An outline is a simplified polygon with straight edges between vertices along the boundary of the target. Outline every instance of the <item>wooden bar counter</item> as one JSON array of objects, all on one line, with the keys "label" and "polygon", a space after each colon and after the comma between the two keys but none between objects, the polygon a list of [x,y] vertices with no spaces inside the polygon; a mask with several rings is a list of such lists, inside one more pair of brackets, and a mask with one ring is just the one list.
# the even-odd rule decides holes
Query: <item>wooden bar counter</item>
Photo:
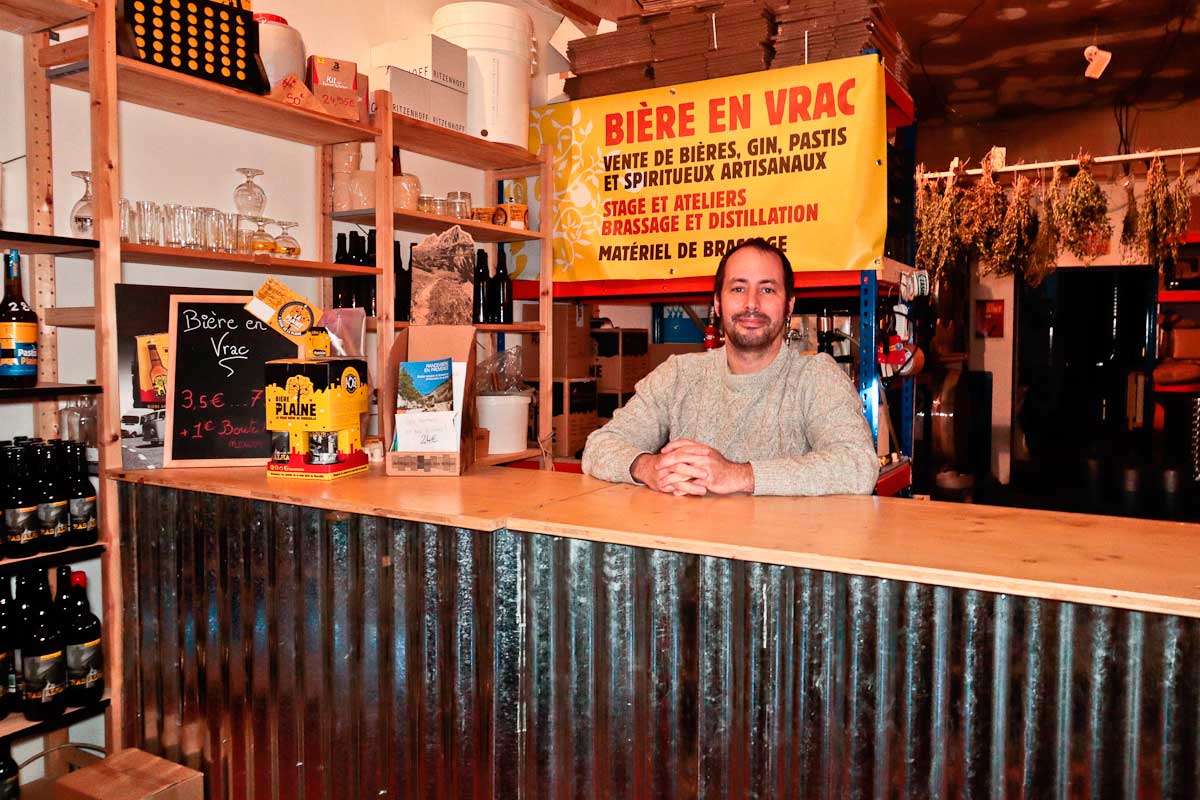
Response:
[{"label": "wooden bar counter", "polygon": [[270,479],[259,469],[121,472],[125,598],[127,743],[206,770],[211,797],[718,797],[1197,796],[1200,773],[1200,527],[1192,525],[879,498],[676,498],[572,475],[490,467],[457,479],[395,479],[374,473],[329,484]]}]

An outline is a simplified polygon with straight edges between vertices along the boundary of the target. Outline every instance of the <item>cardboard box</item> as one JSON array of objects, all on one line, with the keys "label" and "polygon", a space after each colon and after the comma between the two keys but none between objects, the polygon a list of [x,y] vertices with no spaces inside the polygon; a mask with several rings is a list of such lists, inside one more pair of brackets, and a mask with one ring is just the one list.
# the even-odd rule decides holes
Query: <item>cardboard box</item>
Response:
[{"label": "cardboard box", "polygon": [[[425,325],[401,330],[393,342],[387,368],[380,377],[378,401],[380,412],[380,426],[384,441],[389,448],[385,455],[385,473],[392,476],[455,476],[463,474],[474,462],[476,451],[475,371],[476,359],[476,334],[474,326]],[[396,394],[399,365],[405,361],[428,361],[447,357],[466,365],[461,411],[458,451],[446,453],[398,452],[390,449],[395,426]]]},{"label": "cardboard box", "polygon": [[[430,93],[432,82],[414,74],[395,67],[388,67],[387,72],[389,87],[392,97],[392,109],[395,113],[425,122],[431,122]],[[373,102],[371,111],[378,113]]]},{"label": "cardboard box", "polygon": [[[329,358],[269,360],[265,366],[266,428],[273,432],[273,457],[266,467],[269,476],[315,480],[333,480],[367,471],[368,459],[362,448],[360,422],[369,409],[370,390],[367,363],[364,359],[335,357]],[[316,452],[336,454],[330,463],[313,463]]]},{"label": "cardboard box", "polygon": [[315,92],[320,87],[334,89],[342,89],[356,92],[358,88],[357,82],[358,72],[356,63],[348,61],[312,55],[308,57],[306,72],[306,84]]},{"label": "cardboard box", "polygon": [[648,348],[649,368],[651,372],[673,355],[680,355],[690,353],[702,353],[704,349],[702,343],[651,343]]},{"label": "cardboard box", "polygon": [[557,457],[574,458],[582,451],[588,435],[599,428],[602,424],[597,412],[597,399],[596,382],[594,378],[557,379],[553,381],[552,400],[552,427],[554,432],[553,455]]},{"label": "cardboard box", "polygon": [[435,35],[429,35],[402,39],[372,48],[371,54],[373,66],[397,67],[463,93],[467,92],[467,50]]},{"label": "cardboard box", "polygon": [[60,778],[53,785],[53,797],[57,800],[202,800],[204,793],[204,779],[202,773],[136,749],[127,749]]},{"label": "cardboard box", "polygon": [[628,393],[634,391],[636,383],[646,376],[650,371],[648,351],[649,343],[648,329],[622,329],[592,329],[591,335],[595,345],[596,356],[595,361],[599,392]]},{"label": "cardboard box", "polygon": [[[590,376],[593,363],[593,345],[590,333],[592,307],[586,305],[569,303],[554,303],[553,308],[553,349],[552,378],[582,378]],[[527,382],[535,381],[540,373],[540,347],[544,334],[531,334],[525,337],[526,343],[522,350],[522,373]],[[522,321],[539,321],[539,308],[537,304],[527,304],[521,307]]]},{"label": "cardboard box", "polygon": [[439,83],[430,81],[429,88],[431,121],[436,125],[463,133],[467,132],[467,94]]},{"label": "cardboard box", "polygon": [[1171,357],[1183,360],[1200,360],[1200,328],[1175,327],[1170,331],[1171,347]]}]

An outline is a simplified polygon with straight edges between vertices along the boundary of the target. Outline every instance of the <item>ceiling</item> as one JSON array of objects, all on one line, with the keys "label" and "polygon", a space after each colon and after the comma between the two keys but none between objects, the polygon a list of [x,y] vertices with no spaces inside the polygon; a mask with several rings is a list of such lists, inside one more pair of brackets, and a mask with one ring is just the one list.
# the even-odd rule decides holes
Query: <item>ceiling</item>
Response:
[{"label": "ceiling", "polygon": [[[910,87],[920,118],[967,122],[1089,106],[1111,106],[1118,97],[1146,106],[1171,106],[1200,97],[1200,0],[912,0],[883,0],[889,17],[905,40],[914,63]],[[1098,81],[1084,76],[1084,48],[1092,43],[1113,53],[1112,62]]]}]

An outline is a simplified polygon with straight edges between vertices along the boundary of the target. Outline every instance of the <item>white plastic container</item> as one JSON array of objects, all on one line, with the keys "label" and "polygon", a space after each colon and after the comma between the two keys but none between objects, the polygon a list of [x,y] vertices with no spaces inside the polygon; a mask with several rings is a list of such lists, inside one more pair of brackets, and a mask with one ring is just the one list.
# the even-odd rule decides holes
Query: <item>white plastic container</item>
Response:
[{"label": "white plastic container", "polygon": [[252,18],[258,23],[259,33],[260,54],[272,88],[293,72],[299,79],[304,80],[306,60],[304,45],[300,32],[288,25],[286,19],[273,14],[255,13]]},{"label": "white plastic container", "polygon": [[532,20],[526,11],[511,6],[488,2],[460,2],[440,7],[433,15],[433,34],[466,49],[468,56],[468,88],[467,133],[481,138],[513,144],[523,148],[528,147],[530,86],[536,50]]},{"label": "white plastic container", "polygon": [[526,449],[529,409],[531,402],[530,396],[523,394],[502,394],[498,395],[478,395],[476,401],[479,427],[489,429],[489,455],[495,455],[519,452]]}]

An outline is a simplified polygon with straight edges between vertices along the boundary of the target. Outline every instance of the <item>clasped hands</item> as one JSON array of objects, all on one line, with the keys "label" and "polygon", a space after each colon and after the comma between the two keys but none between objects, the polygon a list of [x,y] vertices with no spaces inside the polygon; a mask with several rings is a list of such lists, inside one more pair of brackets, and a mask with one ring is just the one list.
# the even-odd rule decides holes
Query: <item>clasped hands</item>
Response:
[{"label": "clasped hands", "polygon": [[631,465],[630,472],[633,478],[653,490],[678,496],[692,495],[750,493],[754,490],[753,470],[749,463],[737,463],[729,461],[716,449],[688,439],[678,439],[670,442],[657,454],[641,454]]}]

